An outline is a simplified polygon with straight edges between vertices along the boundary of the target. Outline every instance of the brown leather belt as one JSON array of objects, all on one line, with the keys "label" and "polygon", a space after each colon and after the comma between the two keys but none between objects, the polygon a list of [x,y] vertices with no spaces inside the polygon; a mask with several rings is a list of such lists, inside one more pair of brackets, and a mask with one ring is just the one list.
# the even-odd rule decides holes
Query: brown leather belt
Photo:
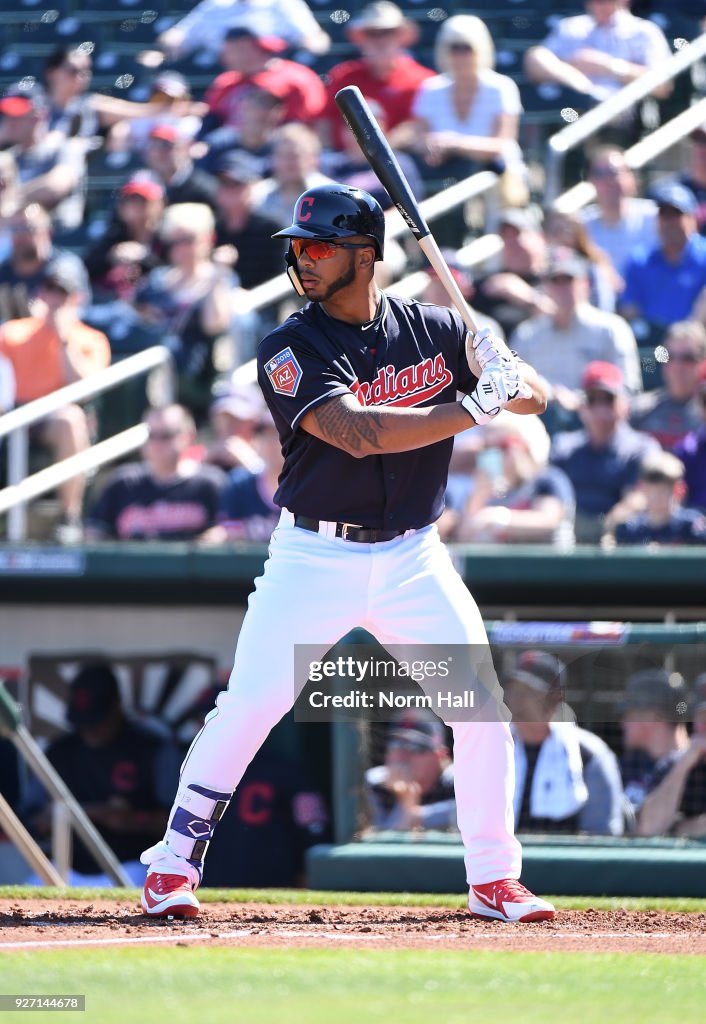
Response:
[{"label": "brown leather belt", "polygon": [[[348,523],[336,523],[336,524],[335,536],[351,542],[360,543],[375,543],[389,541],[403,535],[405,530],[389,531],[367,528]],[[294,526],[319,534],[320,521],[309,517],[294,515]]]}]

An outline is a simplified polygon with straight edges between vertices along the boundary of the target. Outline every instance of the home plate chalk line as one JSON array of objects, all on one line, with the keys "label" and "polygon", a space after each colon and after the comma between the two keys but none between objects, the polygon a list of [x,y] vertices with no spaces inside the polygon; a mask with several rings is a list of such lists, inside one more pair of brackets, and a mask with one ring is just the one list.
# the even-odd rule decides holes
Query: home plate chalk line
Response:
[{"label": "home plate chalk line", "polygon": [[[66,946],[97,946],[166,943],[205,942],[267,934],[258,929],[241,929],[231,931],[212,933],[199,932],[195,934],[179,933],[161,936],[120,937],[76,939],[72,938],[48,940],[24,940],[0,943],[0,950],[43,948]],[[365,941],[389,939],[389,933],[341,933],[288,930],[278,930],[271,933],[274,938],[323,938],[336,941]],[[626,938],[657,939],[674,938],[678,933],[662,932],[603,932],[568,931],[556,933],[556,938],[597,939],[622,939]],[[431,941],[447,940],[453,936],[448,933],[425,933],[424,938]],[[496,936],[484,935],[483,940],[507,937],[500,933]],[[458,938],[475,938],[478,936],[469,935]]]}]

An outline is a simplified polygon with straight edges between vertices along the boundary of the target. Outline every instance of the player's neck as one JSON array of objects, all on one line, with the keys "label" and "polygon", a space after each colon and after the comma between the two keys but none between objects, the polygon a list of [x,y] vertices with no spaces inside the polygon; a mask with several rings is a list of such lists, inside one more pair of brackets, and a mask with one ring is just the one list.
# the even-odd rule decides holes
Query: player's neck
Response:
[{"label": "player's neck", "polygon": [[363,284],[353,283],[350,287],[342,289],[320,304],[327,315],[335,319],[354,324],[363,324],[374,319],[383,296],[373,280]]}]

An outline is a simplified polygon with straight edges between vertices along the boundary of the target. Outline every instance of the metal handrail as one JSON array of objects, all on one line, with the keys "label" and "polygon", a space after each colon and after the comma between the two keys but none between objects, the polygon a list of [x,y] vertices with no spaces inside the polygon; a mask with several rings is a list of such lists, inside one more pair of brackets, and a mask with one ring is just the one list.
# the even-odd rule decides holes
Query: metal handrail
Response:
[{"label": "metal handrail", "polygon": [[550,203],[559,195],[564,158],[567,152],[585,141],[598,130],[631,108],[638,102],[652,93],[660,86],[667,83],[706,55],[706,32],[683,46],[658,66],[644,73],[604,101],[588,111],[576,121],[562,129],[548,140],[546,162],[545,201]]},{"label": "metal handrail", "polygon": [[[627,166],[634,170],[640,169],[686,136],[706,120],[706,97],[673,118],[625,151],[624,156]],[[596,189],[590,182],[585,181],[579,183],[556,198],[552,207],[562,213],[573,213],[594,200],[596,196]]]},{"label": "metal handrail", "polygon": [[15,542],[23,540],[26,534],[26,504],[29,500],[53,489],[59,484],[90,469],[95,469],[140,446],[144,441],[144,427],[140,425],[115,436],[88,450],[63,460],[33,475],[28,477],[29,428],[59,409],[94,397],[130,379],[171,363],[172,355],[165,346],[153,346],[116,364],[11,411],[0,417],[0,438],[8,435],[7,486],[0,491],[0,513],[8,512],[8,540]]},{"label": "metal handrail", "polygon": [[[481,171],[420,202],[420,210],[427,221],[432,220],[456,206],[471,199],[476,198],[493,189],[499,181],[498,175],[491,171]],[[251,310],[260,310],[290,295],[292,291],[291,283],[286,273],[281,274],[251,289],[249,293]],[[394,239],[404,234],[409,230],[397,209],[393,208],[386,213],[386,239]]]}]

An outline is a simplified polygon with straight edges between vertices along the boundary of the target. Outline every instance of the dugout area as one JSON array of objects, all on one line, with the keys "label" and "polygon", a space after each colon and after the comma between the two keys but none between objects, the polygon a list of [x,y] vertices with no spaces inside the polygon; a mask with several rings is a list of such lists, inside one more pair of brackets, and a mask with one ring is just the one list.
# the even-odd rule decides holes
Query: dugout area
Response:
[{"label": "dugout area", "polygon": [[[203,551],[185,544],[121,545],[119,559],[110,544],[74,552],[29,545],[0,564],[0,630],[4,660],[0,674],[29,712],[32,732],[49,736],[66,688],[60,677],[64,667],[98,650],[131,672],[135,705],[143,707],[148,692],[156,713],[173,715],[175,728],[190,713],[180,694],[210,673],[226,681],[248,591],[264,560],[265,549]],[[568,699],[581,721],[611,741],[620,733],[614,706],[627,673],[650,664],[665,664],[691,680],[705,665],[706,554],[695,550],[597,552],[580,548],[568,555],[542,549],[456,549],[455,557],[486,618],[497,669],[525,645],[543,646],[570,661]],[[333,808],[334,844],[308,851],[308,885],[317,890],[461,893],[465,887],[459,838],[451,833],[366,834],[361,808],[361,773],[379,752],[375,729],[370,723],[301,724],[290,715],[274,730],[272,741],[283,751],[302,757]],[[706,897],[706,841],[678,839],[525,836],[525,883],[541,893]],[[156,698],[151,666],[168,661],[166,698]],[[30,692],[27,680],[45,684]],[[0,880],[17,881],[19,876],[6,873]]]}]

